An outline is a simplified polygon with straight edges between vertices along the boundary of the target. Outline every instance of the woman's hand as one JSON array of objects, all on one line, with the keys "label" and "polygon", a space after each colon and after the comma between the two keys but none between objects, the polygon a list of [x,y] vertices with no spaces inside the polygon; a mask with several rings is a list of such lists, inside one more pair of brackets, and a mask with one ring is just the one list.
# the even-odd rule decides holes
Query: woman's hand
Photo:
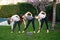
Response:
[{"label": "woman's hand", "polygon": [[39,19],[39,17],[37,16],[35,16],[35,19]]}]

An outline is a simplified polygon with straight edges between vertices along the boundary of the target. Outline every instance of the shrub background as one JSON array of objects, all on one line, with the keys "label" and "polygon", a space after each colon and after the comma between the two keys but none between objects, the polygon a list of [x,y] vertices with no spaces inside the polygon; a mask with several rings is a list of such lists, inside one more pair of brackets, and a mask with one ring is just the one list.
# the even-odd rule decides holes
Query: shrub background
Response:
[{"label": "shrub background", "polygon": [[[0,17],[3,18],[9,17],[15,14],[20,14],[18,15],[24,14],[28,11],[30,11],[33,15],[33,16],[37,14],[37,11],[36,10],[31,4],[27,3],[17,3],[17,5],[12,5],[14,4],[10,5],[2,5],[2,8],[0,10]],[[53,7],[53,4],[48,6],[47,5],[46,10],[49,22],[50,21],[52,21]],[[59,19],[60,15],[60,4],[57,4],[56,11],[56,21],[60,21],[60,17]]]},{"label": "shrub background", "polygon": [[0,17],[4,17],[3,18],[9,17],[17,13],[18,8],[17,5],[3,5],[0,11]]},{"label": "shrub background", "polygon": [[5,17],[9,17],[15,14],[20,14],[18,15],[23,14],[24,14],[28,11],[30,11],[33,15],[33,17],[36,13],[36,9],[30,4],[26,3],[19,3],[16,5],[3,5],[0,11],[0,17],[5,18]]},{"label": "shrub background", "polygon": [[37,14],[36,9],[33,7],[34,6],[28,3],[18,3],[18,6],[19,10],[18,14],[24,14],[28,11],[30,11],[33,15],[33,16]]},{"label": "shrub background", "polygon": [[[47,5],[46,10],[48,17],[49,20],[52,20],[53,10],[53,4],[48,6]],[[57,4],[56,9],[56,21],[58,22],[59,21],[60,23],[60,4]]]}]

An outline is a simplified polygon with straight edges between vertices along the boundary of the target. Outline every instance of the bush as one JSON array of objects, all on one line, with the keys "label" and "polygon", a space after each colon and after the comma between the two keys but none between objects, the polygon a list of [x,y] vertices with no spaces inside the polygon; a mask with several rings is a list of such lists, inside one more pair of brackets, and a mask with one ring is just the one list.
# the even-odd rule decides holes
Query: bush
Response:
[{"label": "bush", "polygon": [[56,20],[60,22],[60,4],[57,4],[56,13]]},{"label": "bush", "polygon": [[18,3],[19,10],[18,14],[24,14],[28,11],[30,11],[33,15],[33,17],[36,13],[37,14],[36,10],[31,4],[27,3]]},{"label": "bush", "polygon": [[[8,17],[9,17],[15,14],[20,14],[18,15],[23,14],[24,14],[28,11],[30,11],[33,15],[33,16],[37,14],[36,10],[31,4],[25,3],[19,3],[16,5],[3,5],[0,11],[0,17],[5,17],[3,18]],[[53,9],[53,5],[50,5],[46,7],[46,10],[48,17],[49,20],[52,20]],[[57,4],[56,11],[56,21],[60,21],[60,17],[59,19],[60,15],[60,4]]]},{"label": "bush", "polygon": [[9,17],[17,13],[18,7],[15,5],[3,5],[0,11],[0,17]]},{"label": "bush", "polygon": [[20,14],[18,15],[24,14],[28,11],[30,11],[33,15],[33,17],[36,13],[36,10],[31,4],[27,3],[19,3],[16,5],[3,5],[0,11],[0,17],[5,17],[3,18],[8,17],[9,17],[15,14]]},{"label": "bush", "polygon": [[[53,5],[48,5],[50,6],[46,7],[46,10],[48,17],[49,20],[52,20],[53,10]],[[56,9],[56,21],[60,21],[60,17],[59,19],[60,15],[60,4],[57,4]]]},{"label": "bush", "polygon": [[53,11],[53,7],[54,6],[50,5],[46,7],[46,11],[48,18],[49,21],[52,21],[52,17]]}]

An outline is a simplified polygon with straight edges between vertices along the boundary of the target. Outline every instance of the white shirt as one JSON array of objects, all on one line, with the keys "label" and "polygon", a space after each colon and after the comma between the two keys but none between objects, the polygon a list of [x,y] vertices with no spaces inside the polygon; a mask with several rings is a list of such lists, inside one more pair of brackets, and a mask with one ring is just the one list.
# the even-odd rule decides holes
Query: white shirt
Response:
[{"label": "white shirt", "polygon": [[[32,13],[30,12],[28,12],[23,16],[25,16],[27,20],[31,20],[33,18]],[[32,16],[28,16],[28,13],[30,13],[31,15]]]},{"label": "white shirt", "polygon": [[[46,17],[46,13],[42,11],[41,11],[38,16],[39,16],[39,18],[40,20]],[[43,14],[41,13],[45,13],[45,15]]]},{"label": "white shirt", "polygon": [[20,17],[17,15],[13,15],[11,18],[12,21],[20,21]]}]

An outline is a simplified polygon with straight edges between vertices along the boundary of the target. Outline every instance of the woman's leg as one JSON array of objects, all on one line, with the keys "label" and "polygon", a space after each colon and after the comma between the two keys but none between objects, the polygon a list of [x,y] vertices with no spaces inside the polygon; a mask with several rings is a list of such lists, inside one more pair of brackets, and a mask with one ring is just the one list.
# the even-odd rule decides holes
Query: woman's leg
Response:
[{"label": "woman's leg", "polygon": [[44,22],[44,19],[42,19],[41,22],[40,31],[42,27]]},{"label": "woman's leg", "polygon": [[20,21],[17,22],[18,26],[18,31],[20,31]]},{"label": "woman's leg", "polygon": [[31,21],[28,21],[25,29],[24,28],[24,32],[28,27]]},{"label": "woman's leg", "polygon": [[48,24],[48,20],[46,16],[45,21],[47,29],[47,34],[49,31]]},{"label": "woman's leg", "polygon": [[35,31],[34,19],[33,17],[32,22],[33,31]]},{"label": "woman's leg", "polygon": [[[42,19],[40,24],[38,24],[42,26],[39,27],[39,29],[37,33],[39,33],[40,32],[44,22],[44,19]],[[39,22],[40,22],[40,21],[39,20]]]},{"label": "woman's leg", "polygon": [[12,29],[13,33],[16,26],[17,22],[14,22],[13,27],[13,31]]}]

